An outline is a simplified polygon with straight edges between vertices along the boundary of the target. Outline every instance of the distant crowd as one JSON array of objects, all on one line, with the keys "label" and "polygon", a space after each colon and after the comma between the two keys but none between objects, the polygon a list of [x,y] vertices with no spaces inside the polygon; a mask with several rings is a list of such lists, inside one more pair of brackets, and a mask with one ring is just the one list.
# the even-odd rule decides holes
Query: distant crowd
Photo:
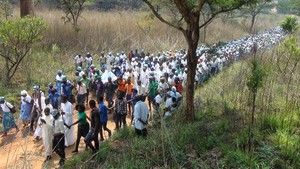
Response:
[{"label": "distant crowd", "polygon": [[[77,154],[81,136],[83,137],[87,147],[91,149],[93,153],[99,151],[99,132],[100,134],[100,141],[104,141],[104,132],[107,131],[109,138],[113,132],[107,126],[108,118],[108,114],[113,114],[113,119],[115,122],[115,131],[127,126],[126,117],[130,117],[131,123],[134,127],[138,136],[147,137],[147,132],[148,118],[153,119],[159,109],[163,109],[163,117],[169,117],[181,104],[187,80],[187,65],[186,50],[171,50],[151,54],[143,50],[137,50],[126,53],[122,50],[120,53],[104,52],[100,52],[100,56],[95,57],[89,52],[84,56],[79,54],[74,57],[75,69],[73,78],[65,76],[63,70],[58,70],[54,81],[50,83],[47,88],[43,90],[39,85],[35,85],[32,91],[28,92],[25,90],[21,91],[21,97],[20,118],[23,124],[23,128],[29,128],[31,134],[38,140],[42,138],[46,156],[45,162],[50,160],[53,152],[56,152],[61,158],[60,165],[63,165],[65,161],[65,147],[75,144],[75,148],[73,152]],[[250,53],[254,47],[258,49],[267,49],[279,43],[284,37],[284,33],[280,27],[275,28],[236,40],[215,44],[210,47],[203,45],[196,50],[198,61],[195,79],[195,85],[198,86],[221,71],[224,66],[236,61]],[[4,97],[0,97],[0,103],[3,114],[2,113],[3,136],[6,136],[8,131],[13,128],[19,129],[12,114],[16,112],[15,106],[6,101]],[[87,116],[86,110],[88,106],[91,110],[90,116]],[[74,107],[77,113],[77,120],[75,121],[73,117],[74,113]],[[77,136],[75,136],[74,125],[78,125]]]}]

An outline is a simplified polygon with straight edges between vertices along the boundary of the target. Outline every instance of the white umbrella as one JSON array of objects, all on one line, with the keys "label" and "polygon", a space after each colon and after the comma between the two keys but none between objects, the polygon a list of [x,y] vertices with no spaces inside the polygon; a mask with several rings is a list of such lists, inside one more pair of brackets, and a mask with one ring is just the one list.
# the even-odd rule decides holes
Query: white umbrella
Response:
[{"label": "white umbrella", "polygon": [[105,70],[106,71],[102,74],[101,78],[103,83],[104,83],[108,82],[108,78],[111,77],[112,81],[113,81],[117,80],[117,76],[113,73],[111,71]]}]

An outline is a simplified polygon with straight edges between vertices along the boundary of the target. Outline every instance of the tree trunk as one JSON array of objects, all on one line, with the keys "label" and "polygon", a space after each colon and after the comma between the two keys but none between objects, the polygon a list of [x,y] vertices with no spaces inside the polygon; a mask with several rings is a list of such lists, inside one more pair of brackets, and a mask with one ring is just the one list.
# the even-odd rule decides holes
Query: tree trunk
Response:
[{"label": "tree trunk", "polygon": [[10,76],[9,61],[6,57],[5,61],[6,60],[5,66],[6,68],[5,73],[5,77],[4,86],[7,87],[9,86],[10,80],[11,79]]},{"label": "tree trunk", "polygon": [[185,110],[186,116],[186,120],[191,121],[195,120],[194,103],[195,83],[195,78],[197,62],[196,53],[197,46],[189,46],[187,57],[188,63],[189,63],[187,67],[188,71],[187,75],[186,94],[186,105]]},{"label": "tree trunk", "polygon": [[253,30],[255,21],[256,15],[252,15],[251,24],[250,29],[250,33],[253,34],[254,33]]},{"label": "tree trunk", "polygon": [[200,31],[198,27],[199,25],[199,16],[193,16],[195,17],[191,20],[194,22],[190,22],[187,26],[188,28],[184,34],[187,42],[188,43],[187,60],[188,65],[187,66],[188,71],[187,75],[186,94],[186,102],[185,112],[186,116],[185,117],[187,121],[195,121],[194,102],[195,84],[195,79],[197,63],[198,58],[197,60],[196,52],[198,44],[199,38],[199,33]]},{"label": "tree trunk", "polygon": [[33,0],[20,0],[20,16],[23,17],[27,16],[28,15],[32,16],[34,15],[33,6]]}]

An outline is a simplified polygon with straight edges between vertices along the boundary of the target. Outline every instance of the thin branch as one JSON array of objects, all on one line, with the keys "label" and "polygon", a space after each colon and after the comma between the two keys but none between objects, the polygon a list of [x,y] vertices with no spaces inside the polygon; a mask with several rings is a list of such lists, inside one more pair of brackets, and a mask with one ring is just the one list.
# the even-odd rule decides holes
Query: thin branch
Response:
[{"label": "thin branch", "polygon": [[166,20],[160,15],[159,14],[155,9],[153,5],[147,0],[143,0],[143,2],[145,2],[149,7],[155,16],[162,22],[170,26],[171,27],[175,28],[183,32],[185,30],[180,26],[178,26],[171,23]]},{"label": "thin branch", "polygon": [[196,12],[194,13],[200,13],[198,12],[202,11],[202,9],[206,1],[207,0],[202,0],[199,4]]},{"label": "thin branch", "polygon": [[199,30],[200,29],[206,25],[207,24],[211,22],[211,20],[215,19],[213,18],[222,13],[225,13],[239,8],[244,4],[240,4],[236,6],[231,8],[225,9],[221,9],[221,10],[214,13],[213,13],[211,17],[201,25],[199,26]]}]

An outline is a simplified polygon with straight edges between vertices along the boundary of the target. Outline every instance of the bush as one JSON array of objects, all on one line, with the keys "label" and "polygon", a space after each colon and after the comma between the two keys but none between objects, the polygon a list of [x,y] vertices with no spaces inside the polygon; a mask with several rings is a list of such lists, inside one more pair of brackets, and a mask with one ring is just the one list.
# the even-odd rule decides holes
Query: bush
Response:
[{"label": "bush", "polygon": [[224,159],[224,162],[225,168],[249,168],[249,158],[246,154],[241,151],[237,150],[231,150],[233,151],[229,151],[226,155]]},{"label": "bush", "polygon": [[288,16],[281,22],[280,26],[281,26],[283,30],[287,31],[288,33],[292,33],[296,30],[298,25],[297,20],[298,20],[297,17],[293,16]]},{"label": "bush", "polygon": [[272,133],[276,132],[278,128],[279,128],[281,123],[281,119],[280,116],[264,116],[266,117],[262,117],[260,125],[260,130],[263,131],[267,132],[268,133]]}]

